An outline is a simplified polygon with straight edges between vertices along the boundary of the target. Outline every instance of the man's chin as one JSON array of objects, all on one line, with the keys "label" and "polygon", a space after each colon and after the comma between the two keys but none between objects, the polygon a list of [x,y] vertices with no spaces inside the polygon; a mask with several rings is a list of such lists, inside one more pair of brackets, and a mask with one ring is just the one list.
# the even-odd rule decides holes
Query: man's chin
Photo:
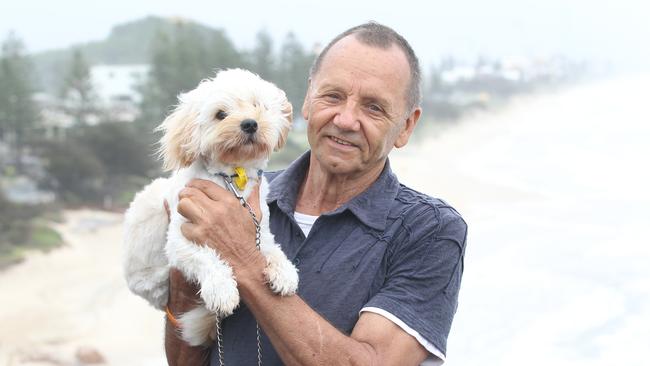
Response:
[{"label": "man's chin", "polygon": [[332,174],[340,175],[353,174],[358,172],[361,170],[361,166],[356,159],[349,158],[337,156],[327,156],[327,155],[317,160],[321,163],[319,164],[323,169]]}]

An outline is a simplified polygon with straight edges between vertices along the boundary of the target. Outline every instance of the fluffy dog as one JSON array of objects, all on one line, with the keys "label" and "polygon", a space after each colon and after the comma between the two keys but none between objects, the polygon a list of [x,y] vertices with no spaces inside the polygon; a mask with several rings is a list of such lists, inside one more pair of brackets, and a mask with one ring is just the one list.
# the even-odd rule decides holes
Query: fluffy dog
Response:
[{"label": "fluffy dog", "polygon": [[[202,81],[196,89],[179,96],[179,104],[173,113],[166,118],[159,128],[164,133],[161,139],[160,154],[164,160],[164,169],[174,171],[170,177],[157,179],[136,195],[125,215],[125,252],[124,269],[129,289],[159,309],[165,309],[168,297],[168,277],[171,266],[181,270],[187,280],[200,284],[200,297],[205,304],[179,317],[183,338],[193,346],[207,342],[213,333],[217,320],[232,314],[240,300],[232,269],[213,249],[189,241],[181,233],[181,224],[188,221],[177,212],[178,194],[192,178],[211,180],[224,188],[224,179],[220,174],[236,177],[239,193],[246,199],[256,184],[260,183],[260,199],[262,212],[260,249],[267,262],[265,274],[272,291],[282,295],[294,294],[298,284],[297,270],[277,245],[269,229],[269,212],[265,202],[268,184],[261,173],[266,166],[270,153],[284,145],[292,121],[292,108],[283,91],[252,73],[241,69],[230,69],[218,73],[215,78]],[[169,204],[171,215],[168,219],[163,203],[165,199]]]}]

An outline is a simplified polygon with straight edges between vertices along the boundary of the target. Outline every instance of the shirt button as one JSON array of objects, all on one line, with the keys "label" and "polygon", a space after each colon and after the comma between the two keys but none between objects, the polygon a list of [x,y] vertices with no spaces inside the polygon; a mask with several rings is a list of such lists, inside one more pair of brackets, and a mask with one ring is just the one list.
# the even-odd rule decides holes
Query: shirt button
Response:
[{"label": "shirt button", "polygon": [[300,264],[300,258],[295,258],[293,261],[294,265],[296,265],[296,266]]}]

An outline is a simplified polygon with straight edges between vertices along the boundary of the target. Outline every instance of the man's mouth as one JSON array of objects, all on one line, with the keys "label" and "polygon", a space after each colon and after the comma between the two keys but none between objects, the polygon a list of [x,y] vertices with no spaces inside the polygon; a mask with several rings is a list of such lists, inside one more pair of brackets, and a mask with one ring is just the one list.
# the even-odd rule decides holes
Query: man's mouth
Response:
[{"label": "man's mouth", "polygon": [[329,136],[330,139],[338,144],[344,145],[347,146],[355,146],[355,145],[349,142],[338,138],[333,136]]}]

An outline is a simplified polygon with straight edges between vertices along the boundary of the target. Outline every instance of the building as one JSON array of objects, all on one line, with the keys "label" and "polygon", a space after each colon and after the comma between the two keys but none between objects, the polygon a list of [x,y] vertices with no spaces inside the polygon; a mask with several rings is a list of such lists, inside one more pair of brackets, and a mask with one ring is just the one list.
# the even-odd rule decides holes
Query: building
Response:
[{"label": "building", "polygon": [[96,93],[99,109],[106,112],[108,119],[116,121],[131,122],[136,118],[139,111],[138,106],[141,101],[141,96],[137,89],[141,85],[145,82],[151,65],[143,64],[137,64],[135,65],[98,65],[92,66],[90,71],[92,83]]}]

